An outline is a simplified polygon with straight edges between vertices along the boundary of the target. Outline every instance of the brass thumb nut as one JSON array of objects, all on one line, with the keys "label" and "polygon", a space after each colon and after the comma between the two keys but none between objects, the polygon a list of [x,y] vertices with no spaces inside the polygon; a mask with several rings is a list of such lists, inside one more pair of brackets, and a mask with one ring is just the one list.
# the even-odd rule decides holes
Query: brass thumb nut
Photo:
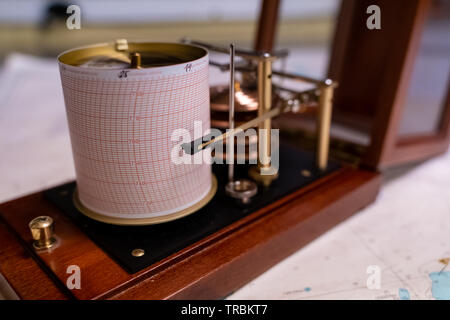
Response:
[{"label": "brass thumb nut", "polygon": [[53,219],[48,216],[40,216],[35,218],[29,223],[29,227],[32,235],[33,240],[33,246],[37,249],[49,249],[55,244],[56,240],[54,237],[54,228]]}]

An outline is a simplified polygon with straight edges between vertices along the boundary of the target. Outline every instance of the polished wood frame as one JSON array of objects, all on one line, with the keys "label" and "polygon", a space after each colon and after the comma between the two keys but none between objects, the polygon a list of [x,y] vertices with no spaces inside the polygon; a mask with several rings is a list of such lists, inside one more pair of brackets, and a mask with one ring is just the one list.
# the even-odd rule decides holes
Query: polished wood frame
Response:
[{"label": "polished wood frame", "polygon": [[271,52],[274,46],[276,35],[276,31],[278,23],[279,12],[280,4],[280,0],[265,0],[261,2],[260,14],[259,16],[258,23],[257,32],[255,36],[254,49],[257,51]]},{"label": "polished wood frame", "polygon": [[[438,132],[428,134],[404,137],[398,136],[398,129],[404,110],[404,104],[427,15],[431,6],[431,0],[343,0],[338,20],[329,71],[329,76],[340,83],[340,88],[336,91],[335,104],[338,118],[355,118],[369,130],[371,142],[364,160],[365,164],[373,168],[383,169],[392,166],[426,159],[446,151],[450,142],[450,87],[448,91]],[[381,9],[382,30],[369,30],[366,26],[366,8],[376,3]],[[347,122],[355,127],[356,123]]]},{"label": "polished wood frame", "polygon": [[[21,299],[214,299],[223,298],[354,213],[374,201],[380,186],[381,176],[376,173],[347,167],[339,170],[307,186],[252,214],[135,274],[129,274],[83,233],[70,219],[48,200],[41,192],[0,205],[0,271]],[[27,223],[38,215],[47,215],[53,218],[59,245],[51,251],[35,251]],[[66,287],[67,269],[71,265],[78,265],[81,271],[81,289],[70,290]]]}]

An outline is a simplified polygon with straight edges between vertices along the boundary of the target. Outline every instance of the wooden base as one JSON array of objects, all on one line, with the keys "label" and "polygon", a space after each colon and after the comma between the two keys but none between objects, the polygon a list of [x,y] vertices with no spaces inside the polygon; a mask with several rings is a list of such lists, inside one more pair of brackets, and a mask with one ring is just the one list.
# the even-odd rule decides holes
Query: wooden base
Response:
[{"label": "wooden base", "polygon": [[[234,223],[229,226],[135,274],[129,274],[99,248],[63,214],[40,193],[35,194],[0,205],[0,271],[21,299],[212,299],[223,298],[354,213],[374,201],[380,187],[380,175],[373,172],[349,168],[343,168]],[[38,215],[50,215],[54,220],[59,246],[49,252],[37,252],[33,249],[28,222]],[[81,289],[70,290],[66,287],[67,269],[72,264],[81,268]]]}]

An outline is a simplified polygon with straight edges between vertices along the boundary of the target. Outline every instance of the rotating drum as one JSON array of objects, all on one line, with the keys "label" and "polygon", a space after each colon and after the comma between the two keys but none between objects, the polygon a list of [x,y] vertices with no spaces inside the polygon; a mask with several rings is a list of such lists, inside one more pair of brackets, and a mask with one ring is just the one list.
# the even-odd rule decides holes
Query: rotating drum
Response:
[{"label": "rotating drum", "polygon": [[[191,45],[172,43],[125,42],[120,45],[112,43],[74,49],[61,54],[58,58],[76,173],[77,189],[74,193],[74,203],[82,213],[94,219],[107,223],[123,225],[139,225],[165,222],[193,213],[206,204],[214,195],[217,185],[209,163],[201,163],[175,164],[171,158],[171,150],[181,143],[172,139],[173,132],[178,129],[186,129],[193,135],[195,121],[201,121],[203,132],[210,128],[208,65],[208,54],[205,49]],[[137,54],[140,59],[140,65],[130,64],[130,55]]]}]

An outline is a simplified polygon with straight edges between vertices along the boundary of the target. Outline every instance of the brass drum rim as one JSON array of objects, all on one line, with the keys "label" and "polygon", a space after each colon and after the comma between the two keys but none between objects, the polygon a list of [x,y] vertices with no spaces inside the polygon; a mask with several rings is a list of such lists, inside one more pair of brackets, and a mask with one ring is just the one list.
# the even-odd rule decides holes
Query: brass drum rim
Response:
[{"label": "brass drum rim", "polygon": [[96,212],[84,206],[81,202],[78,196],[78,191],[76,187],[73,193],[73,202],[75,206],[81,213],[94,220],[109,224],[127,226],[139,226],[157,224],[163,223],[182,218],[196,212],[207,204],[214,196],[217,190],[217,180],[214,174],[212,174],[212,181],[210,190],[206,196],[193,205],[177,212],[161,216],[148,218],[134,218],[130,219],[126,218],[118,218],[104,215]]},{"label": "brass drum rim", "polygon": [[[116,50],[115,42],[95,44],[93,45],[79,47],[68,50],[60,54],[56,59],[62,64],[75,67],[79,66],[82,61],[99,56],[107,56],[113,58],[121,58],[128,57],[125,53],[138,52],[158,52],[171,53],[176,57],[183,60],[182,62],[170,64],[162,66],[146,67],[143,69],[148,69],[165,68],[171,66],[183,65],[186,63],[196,61],[205,57],[208,56],[208,51],[202,47],[194,45],[171,42],[134,42],[130,41],[128,44],[128,49],[125,51]],[[103,68],[93,67],[89,67],[90,70],[106,70]]]}]

